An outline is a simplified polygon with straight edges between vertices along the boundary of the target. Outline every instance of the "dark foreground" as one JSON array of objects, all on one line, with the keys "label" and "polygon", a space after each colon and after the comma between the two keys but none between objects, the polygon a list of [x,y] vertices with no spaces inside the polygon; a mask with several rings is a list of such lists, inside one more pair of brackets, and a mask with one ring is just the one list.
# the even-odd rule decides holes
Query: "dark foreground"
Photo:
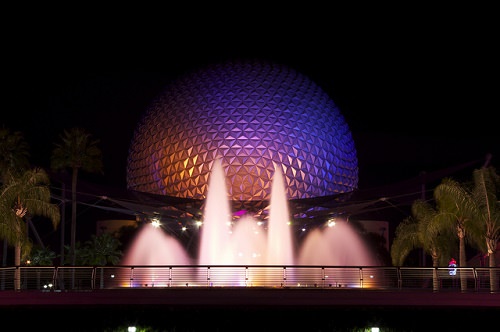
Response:
[{"label": "dark foreground", "polygon": [[140,288],[128,289],[58,292],[22,291],[0,291],[0,310],[4,324],[13,323],[21,330],[36,327],[53,331],[127,331],[127,326],[136,325],[149,331],[363,331],[372,326],[379,326],[381,331],[423,331],[427,330],[456,331],[469,330],[472,324],[474,330],[488,330],[500,324],[500,294],[468,292],[391,291],[349,289],[298,289],[234,288]]}]

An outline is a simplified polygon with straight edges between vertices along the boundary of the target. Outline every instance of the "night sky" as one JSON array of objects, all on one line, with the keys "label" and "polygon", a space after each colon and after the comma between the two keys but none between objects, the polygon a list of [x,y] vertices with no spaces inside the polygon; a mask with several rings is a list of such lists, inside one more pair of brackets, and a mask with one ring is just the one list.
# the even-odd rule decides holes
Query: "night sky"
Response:
[{"label": "night sky", "polygon": [[[2,125],[23,132],[31,147],[32,163],[48,168],[50,152],[62,131],[77,125],[88,129],[100,142],[104,157],[104,175],[91,179],[102,184],[124,189],[127,153],[136,124],[154,99],[174,78],[212,63],[241,58],[252,58],[272,61],[286,65],[307,76],[329,94],[340,110],[351,130],[357,151],[359,170],[359,190],[374,189],[418,177],[422,172],[443,174],[462,178],[471,176],[474,168],[482,166],[488,153],[492,154],[491,164],[495,166],[500,155],[498,123],[496,119],[496,70],[498,57],[489,20],[464,21],[462,16],[448,17],[436,14],[420,18],[401,17],[397,19],[374,21],[361,27],[356,20],[340,27],[304,30],[300,28],[237,32],[225,29],[197,30],[196,34],[164,33],[163,38],[130,28],[86,31],[83,27],[71,31],[71,39],[56,28],[35,29],[25,38],[8,37],[7,58],[4,62],[7,71],[4,101],[9,105],[2,113]],[[450,170],[465,164],[469,165],[458,172]]]}]

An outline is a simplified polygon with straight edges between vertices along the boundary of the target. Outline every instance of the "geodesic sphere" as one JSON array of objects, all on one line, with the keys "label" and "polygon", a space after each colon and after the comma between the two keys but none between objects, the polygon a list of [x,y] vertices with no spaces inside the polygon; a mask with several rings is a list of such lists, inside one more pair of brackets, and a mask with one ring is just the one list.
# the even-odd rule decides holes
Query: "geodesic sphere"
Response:
[{"label": "geodesic sphere", "polygon": [[136,128],[130,147],[127,164],[127,185],[129,189],[150,193],[184,198],[205,199],[211,169],[215,160],[220,159],[226,176],[229,198],[238,201],[257,201],[270,199],[272,179],[276,165],[282,169],[288,199],[310,198],[347,192],[357,188],[358,180],[357,156],[350,130],[338,108],[325,92],[307,77],[284,65],[260,61],[232,61],[226,63],[214,64],[203,69],[187,74],[168,86],[147,110]]}]

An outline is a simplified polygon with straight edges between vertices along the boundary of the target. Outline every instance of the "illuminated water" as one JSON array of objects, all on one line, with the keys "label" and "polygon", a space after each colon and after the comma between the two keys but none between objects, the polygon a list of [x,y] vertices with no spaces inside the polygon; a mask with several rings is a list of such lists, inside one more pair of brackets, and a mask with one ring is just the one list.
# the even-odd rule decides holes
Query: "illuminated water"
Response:
[{"label": "illuminated water", "polygon": [[[365,245],[347,222],[341,222],[310,230],[298,249],[292,231],[283,175],[279,167],[275,167],[276,171],[273,179],[268,221],[260,222],[247,214],[233,223],[224,172],[220,163],[215,161],[209,181],[207,197],[203,216],[203,224],[200,229],[200,241],[198,257],[190,257],[177,239],[150,225],[145,225],[138,234],[123,261],[122,265],[186,265],[205,266],[244,265],[287,266],[295,265],[368,266],[375,265]],[[207,278],[205,270],[194,272],[186,272],[186,279],[193,274],[199,274],[197,278],[192,279],[191,284],[198,284],[210,279],[210,286],[219,281],[219,285],[225,285],[226,280],[239,280],[237,285],[254,285],[257,278],[247,271],[211,268],[209,272],[213,275]],[[275,273],[278,279],[283,272],[281,267],[273,271],[266,269],[258,272],[260,276],[259,283],[266,283],[269,274]]]},{"label": "illuminated water", "polygon": [[200,246],[198,263],[202,265],[225,265],[234,263],[234,255],[229,249],[231,236],[231,212],[224,174],[221,164],[215,161],[208,184],[208,192],[204,211],[203,224],[201,231]]}]

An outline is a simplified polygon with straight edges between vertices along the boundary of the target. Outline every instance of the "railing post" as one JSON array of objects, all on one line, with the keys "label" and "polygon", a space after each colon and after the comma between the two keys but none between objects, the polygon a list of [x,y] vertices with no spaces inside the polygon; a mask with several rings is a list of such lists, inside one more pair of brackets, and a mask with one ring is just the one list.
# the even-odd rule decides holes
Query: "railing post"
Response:
[{"label": "railing post", "polygon": [[479,289],[479,282],[477,274],[477,272],[476,268],[472,268],[472,269],[474,280],[475,291],[477,292]]},{"label": "railing post", "polygon": [[402,279],[401,268],[399,267],[397,267],[397,277],[398,289],[401,290],[402,288],[402,283],[403,283]]},{"label": "railing post", "polygon": [[55,266],[53,272],[52,283],[55,290],[57,286],[58,271],[58,268],[56,267]]},{"label": "railing post", "polygon": [[17,266],[15,267],[14,280],[14,288],[16,291],[20,291],[21,289],[21,271],[19,266]]},{"label": "railing post", "polygon": [[[95,281],[96,275],[96,271],[97,267],[93,266],[91,272],[92,270],[91,277],[91,284],[90,286],[93,291],[95,288],[96,279]],[[102,280],[100,281],[101,287],[102,290]]]}]

